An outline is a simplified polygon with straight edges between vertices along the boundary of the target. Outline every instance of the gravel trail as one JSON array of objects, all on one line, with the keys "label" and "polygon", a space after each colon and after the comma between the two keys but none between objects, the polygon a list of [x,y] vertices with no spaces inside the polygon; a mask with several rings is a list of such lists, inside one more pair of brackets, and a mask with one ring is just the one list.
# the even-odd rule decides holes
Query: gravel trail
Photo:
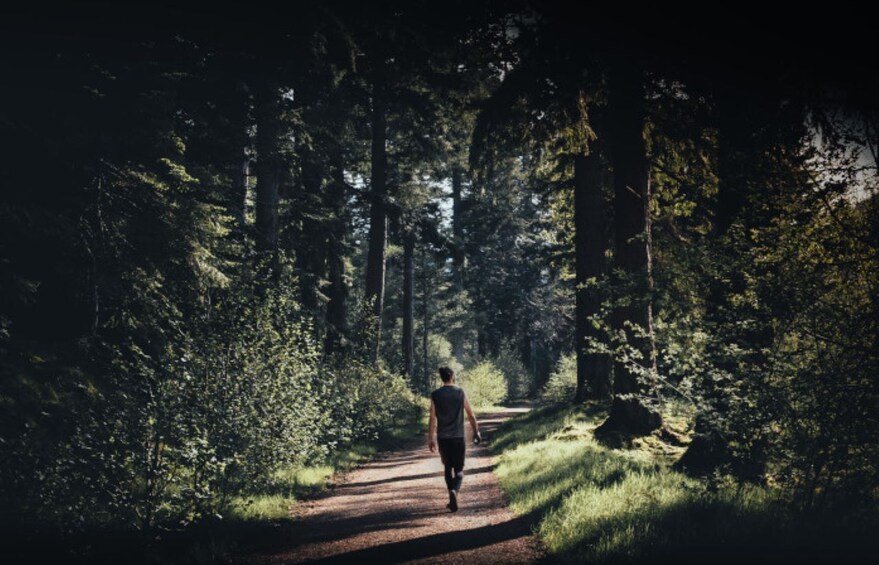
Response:
[{"label": "gravel trail", "polygon": [[[269,564],[312,562],[325,563],[465,563],[469,565],[488,563],[535,563],[543,557],[539,544],[526,520],[516,517],[508,508],[493,469],[492,458],[484,446],[473,444],[467,437],[467,451],[458,512],[452,514],[446,507],[448,497],[439,455],[428,451],[424,436],[409,441],[398,450],[385,454],[343,476],[325,496],[299,505],[296,523],[282,546],[268,554],[250,556],[236,563]],[[479,420],[483,437],[489,442],[499,423],[528,408],[510,408],[500,412],[483,415]]]}]

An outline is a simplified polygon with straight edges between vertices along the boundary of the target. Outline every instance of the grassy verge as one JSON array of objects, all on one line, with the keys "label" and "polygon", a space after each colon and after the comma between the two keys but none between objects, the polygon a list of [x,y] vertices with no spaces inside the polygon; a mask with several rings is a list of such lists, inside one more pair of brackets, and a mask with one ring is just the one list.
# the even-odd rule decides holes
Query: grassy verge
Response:
[{"label": "grassy verge", "polygon": [[287,468],[278,471],[274,488],[270,492],[254,493],[233,499],[223,519],[205,522],[185,532],[179,542],[172,540],[154,549],[154,561],[162,563],[167,557],[173,561],[185,556],[192,563],[212,563],[232,555],[242,555],[270,550],[283,542],[287,533],[296,527],[294,517],[297,504],[314,497],[327,489],[337,474],[345,472],[373,458],[380,452],[391,450],[418,434],[427,433],[427,415],[423,409],[418,421],[402,422],[386,430],[375,440],[355,443],[337,451],[325,461],[313,465]]},{"label": "grassy verge", "polygon": [[21,536],[11,536],[8,530],[0,538],[1,556],[11,563],[121,563],[134,562],[155,564],[188,563],[193,564],[227,562],[231,556],[263,552],[279,546],[295,525],[294,512],[297,504],[319,494],[331,484],[335,475],[348,470],[372,458],[380,452],[394,449],[408,439],[426,432],[428,418],[423,409],[418,420],[401,421],[398,425],[385,429],[380,437],[372,441],[361,441],[340,449],[324,461],[314,465],[284,468],[278,471],[271,492],[256,492],[234,497],[220,517],[208,518],[177,530],[163,530],[146,533],[115,525],[106,528],[88,530],[69,537],[60,537],[51,530],[35,532],[28,530]]},{"label": "grassy verge", "polygon": [[251,494],[234,498],[222,523],[214,522],[201,527],[205,535],[191,535],[188,553],[209,548],[210,563],[218,556],[264,551],[283,541],[286,532],[295,526],[295,512],[297,504],[314,497],[326,490],[338,474],[343,473],[373,458],[379,453],[395,449],[402,443],[420,434],[425,434],[427,429],[427,413],[422,409],[422,416],[416,421],[402,422],[398,425],[385,429],[381,436],[372,441],[363,441],[345,447],[336,452],[324,462],[307,466],[282,469],[276,475],[276,485],[272,492]]},{"label": "grassy verge", "polygon": [[875,523],[844,515],[801,516],[793,513],[771,489],[739,484],[711,485],[671,470],[669,466],[684,450],[653,436],[631,439],[621,438],[614,449],[595,441],[593,431],[606,415],[594,406],[538,409],[504,423],[489,447],[499,456],[496,472],[514,511],[531,519],[553,561],[573,563],[727,561],[734,558],[773,562],[796,555],[821,560],[876,551]]},{"label": "grassy verge", "polygon": [[[286,521],[298,502],[315,496],[324,490],[336,474],[345,472],[374,457],[378,453],[396,448],[404,441],[420,434],[426,435],[428,423],[428,411],[426,408],[417,422],[408,422],[389,429],[379,438],[373,442],[363,442],[355,444],[337,452],[325,462],[315,465],[283,469],[276,476],[278,488],[273,493],[257,493],[250,496],[235,497],[230,506],[228,515],[229,521],[242,522]],[[504,406],[482,406],[473,408],[477,417],[505,410]]]},{"label": "grassy verge", "polygon": [[427,417],[425,413],[417,422],[410,422],[385,430],[382,436],[371,442],[361,442],[350,445],[336,452],[325,461],[318,464],[301,467],[291,467],[279,470],[275,477],[275,487],[269,493],[256,493],[246,496],[239,496],[232,500],[228,512],[229,520],[239,522],[253,521],[258,522],[288,520],[298,502],[313,497],[326,489],[336,474],[345,472],[372,458],[378,453],[393,449],[402,442],[420,433],[426,433],[427,425]]}]

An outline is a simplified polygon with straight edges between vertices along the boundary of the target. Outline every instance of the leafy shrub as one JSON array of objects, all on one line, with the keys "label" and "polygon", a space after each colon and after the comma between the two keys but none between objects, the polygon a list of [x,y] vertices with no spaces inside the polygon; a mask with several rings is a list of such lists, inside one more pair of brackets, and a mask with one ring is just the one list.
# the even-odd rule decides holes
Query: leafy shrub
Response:
[{"label": "leafy shrub", "polygon": [[572,352],[564,355],[560,358],[555,369],[551,374],[540,395],[541,400],[548,403],[563,403],[572,401],[576,390],[577,368],[576,354]]},{"label": "leafy shrub", "polygon": [[525,398],[532,394],[535,384],[534,377],[521,361],[519,356],[515,349],[506,344],[500,350],[497,356],[492,359],[493,364],[500,370],[507,380],[510,396],[514,398]]},{"label": "leafy shrub", "polygon": [[[257,288],[237,288],[219,306],[213,320],[196,342],[200,346],[176,366],[179,377],[165,381],[164,401],[172,409],[167,421],[181,435],[179,447],[187,456],[177,463],[192,470],[203,484],[187,484],[188,491],[197,492],[218,505],[205,509],[215,513],[233,492],[263,487],[275,469],[283,465],[302,464],[326,453],[328,446],[321,444],[319,430],[326,426],[325,406],[335,396],[319,375],[318,348],[311,338],[310,324],[299,311],[292,273],[282,273],[283,284],[257,293]],[[191,454],[204,452],[193,460]]]},{"label": "leafy shrub", "polygon": [[508,384],[504,375],[491,361],[485,360],[465,372],[457,379],[459,383],[465,390],[472,407],[486,407],[500,404],[508,398]]},{"label": "leafy shrub", "polygon": [[444,366],[450,367],[455,373],[455,375],[462,375],[463,367],[459,360],[454,357],[452,353],[452,345],[446,337],[436,334],[428,334],[428,366],[430,373],[430,390],[442,385],[441,381],[438,374],[438,368]]},{"label": "leafy shrub", "polygon": [[[233,282],[215,292],[207,315],[184,317],[166,288],[139,272],[132,280],[131,302],[119,306],[119,318],[132,326],[117,329],[118,335],[92,346],[87,371],[69,370],[54,392],[64,403],[45,404],[43,421],[20,425],[21,433],[2,444],[3,505],[73,532],[103,523],[145,529],[180,526],[224,513],[236,495],[271,490],[278,470],[321,461],[348,442],[373,439],[384,430],[418,417],[423,405],[409,389],[404,379],[351,353],[337,360],[320,360],[309,319],[301,313],[292,262],[281,255],[269,264],[241,264]],[[151,342],[138,335],[139,327],[169,329]]]},{"label": "leafy shrub", "polygon": [[333,416],[330,420],[328,431],[328,441],[334,438],[341,443],[364,439],[377,439],[382,431],[404,422],[418,418],[423,407],[418,398],[411,390],[402,376],[392,373],[383,367],[373,365],[357,360],[348,360],[338,368],[325,371],[334,389],[333,408]]}]

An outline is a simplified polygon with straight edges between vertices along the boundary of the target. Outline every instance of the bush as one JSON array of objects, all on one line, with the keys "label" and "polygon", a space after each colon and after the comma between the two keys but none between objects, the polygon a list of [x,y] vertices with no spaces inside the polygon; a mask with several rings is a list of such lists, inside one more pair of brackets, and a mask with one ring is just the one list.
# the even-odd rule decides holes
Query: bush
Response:
[{"label": "bush", "polygon": [[382,431],[416,419],[420,416],[423,404],[418,396],[411,391],[404,378],[400,375],[392,373],[383,367],[371,365],[361,361],[348,359],[336,369],[326,371],[327,380],[333,383],[334,391],[332,408],[333,414],[326,429],[327,442],[334,444],[362,440],[378,439]]},{"label": "bush", "polygon": [[508,385],[503,373],[490,361],[486,360],[481,362],[464,373],[459,380],[459,384],[466,390],[471,406],[476,407],[485,407],[497,405],[505,401],[508,396]]},{"label": "bush", "polygon": [[464,366],[453,356],[451,343],[444,336],[436,334],[428,334],[428,365],[430,372],[430,379],[427,392],[443,385],[438,374],[438,368],[444,366],[450,367],[454,371],[455,375],[461,375]]},{"label": "bush", "polygon": [[[404,379],[350,352],[340,359],[321,361],[309,319],[301,312],[292,262],[282,256],[272,260],[272,266],[241,264],[233,283],[215,291],[207,316],[184,317],[178,310],[163,307],[171,302],[162,286],[155,284],[138,293],[130,292],[132,303],[120,307],[124,314],[135,310],[141,317],[140,326],[165,330],[161,316],[174,317],[164,325],[172,328],[152,343],[138,335],[139,327],[126,328],[114,342],[106,340],[93,347],[87,370],[69,371],[54,392],[65,401],[46,405],[44,420],[39,426],[23,422],[20,435],[0,443],[2,459],[0,498],[9,517],[22,516],[73,532],[105,524],[142,529],[179,527],[226,512],[236,496],[272,491],[278,471],[323,461],[346,443],[377,438],[382,431],[418,417],[424,405],[409,389]],[[135,286],[146,279],[139,274]]]},{"label": "bush", "polygon": [[572,352],[562,356],[558,362],[556,368],[550,376],[540,395],[541,401],[549,403],[564,403],[572,401],[576,390],[577,370],[577,365],[576,354]]},{"label": "bush", "polygon": [[524,398],[529,396],[534,392],[535,382],[534,377],[521,361],[517,352],[513,347],[507,346],[503,346],[500,350],[497,356],[492,359],[495,366],[502,372],[508,383],[509,393],[512,398]]}]

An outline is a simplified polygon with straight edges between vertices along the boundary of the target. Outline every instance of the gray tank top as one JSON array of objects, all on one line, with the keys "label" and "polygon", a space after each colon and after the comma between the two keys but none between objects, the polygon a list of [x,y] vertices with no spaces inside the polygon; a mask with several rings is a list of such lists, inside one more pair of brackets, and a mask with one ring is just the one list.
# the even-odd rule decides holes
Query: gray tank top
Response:
[{"label": "gray tank top", "polygon": [[437,422],[437,438],[464,438],[464,390],[456,385],[450,385],[441,387],[432,392],[431,397],[435,406]]}]

